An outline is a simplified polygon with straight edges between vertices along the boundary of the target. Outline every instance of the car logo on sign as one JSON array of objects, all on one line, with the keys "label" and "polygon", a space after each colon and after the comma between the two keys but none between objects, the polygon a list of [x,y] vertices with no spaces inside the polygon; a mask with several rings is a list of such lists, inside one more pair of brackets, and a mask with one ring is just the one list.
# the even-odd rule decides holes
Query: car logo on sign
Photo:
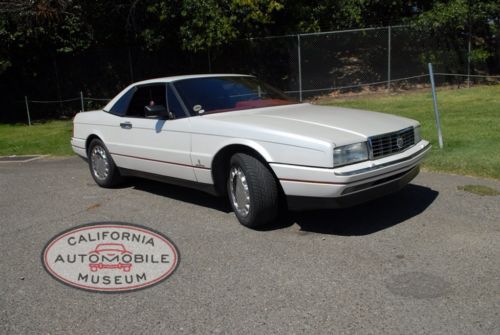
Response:
[{"label": "car logo on sign", "polygon": [[57,280],[67,285],[84,290],[98,292],[126,292],[146,288],[156,284],[168,278],[175,270],[179,262],[179,253],[175,245],[165,235],[146,227],[125,223],[109,222],[111,223],[95,223],[78,226],[57,235],[48,242],[42,253],[42,262],[47,272]]},{"label": "car logo on sign", "polygon": [[[100,255],[101,254],[105,254],[112,259],[116,259],[115,255],[126,254],[132,254],[131,252],[126,250],[124,244],[112,243],[105,243],[101,244],[98,244],[95,249],[90,252],[89,255],[94,254]],[[129,272],[133,265],[129,263],[119,262],[112,262],[89,262],[89,267],[92,272],[95,272],[101,269],[121,269],[126,272]]]},{"label": "car logo on sign", "polygon": [[396,141],[397,146],[399,149],[403,148],[404,142],[404,140],[402,136],[399,136],[397,139],[397,143]]}]

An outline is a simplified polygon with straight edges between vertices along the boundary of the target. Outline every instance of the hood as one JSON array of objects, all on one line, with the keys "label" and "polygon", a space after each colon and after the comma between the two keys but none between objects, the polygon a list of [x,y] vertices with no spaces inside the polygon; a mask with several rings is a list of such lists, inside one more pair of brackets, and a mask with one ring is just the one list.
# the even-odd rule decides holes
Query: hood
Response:
[{"label": "hood", "polygon": [[264,132],[287,133],[318,140],[333,144],[337,146],[364,141],[371,136],[377,135],[400,130],[410,126],[417,126],[418,122],[405,118],[388,114],[347,108],[314,105],[306,103],[302,104],[281,106],[214,114],[208,114],[202,117],[225,122],[234,123],[235,128],[246,126],[254,129],[259,128]]}]

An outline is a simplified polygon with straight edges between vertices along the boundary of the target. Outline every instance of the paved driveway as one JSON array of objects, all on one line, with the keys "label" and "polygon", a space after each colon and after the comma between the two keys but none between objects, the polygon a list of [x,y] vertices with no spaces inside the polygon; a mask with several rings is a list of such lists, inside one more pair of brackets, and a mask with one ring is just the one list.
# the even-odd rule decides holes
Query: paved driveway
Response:
[{"label": "paved driveway", "polygon": [[[352,209],[291,214],[289,219],[265,231],[252,231],[240,225],[221,201],[199,192],[149,181],[132,180],[122,188],[112,190],[102,189],[95,185],[84,162],[77,158],[39,160],[27,163],[0,164],[0,333],[143,333],[198,334],[217,333],[292,334],[296,333],[389,334],[500,334],[500,197],[483,197],[457,190],[457,186],[472,183],[488,184],[500,189],[498,182],[434,173],[422,173],[412,184],[398,194]],[[40,261],[40,254],[46,242],[59,232],[79,224],[110,220],[141,224],[163,232],[177,244],[181,254],[181,263],[174,275],[160,284],[142,291],[112,295],[86,292],[68,287],[52,279],[44,270]]]}]

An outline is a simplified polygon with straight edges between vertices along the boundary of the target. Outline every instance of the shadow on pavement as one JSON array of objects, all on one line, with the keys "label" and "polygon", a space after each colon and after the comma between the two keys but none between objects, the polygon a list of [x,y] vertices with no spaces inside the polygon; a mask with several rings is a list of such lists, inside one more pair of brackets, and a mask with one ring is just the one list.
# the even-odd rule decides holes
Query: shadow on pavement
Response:
[{"label": "shadow on pavement", "polygon": [[302,231],[326,234],[332,234],[344,236],[359,236],[371,234],[391,227],[412,218],[423,212],[438,197],[438,192],[429,188],[417,185],[410,184],[398,192],[362,205],[350,208],[330,210],[323,210],[304,212],[290,213],[288,220],[299,225]]},{"label": "shadow on pavement", "polygon": [[228,202],[223,198],[217,197],[201,191],[197,190],[165,183],[150,180],[146,179],[129,177],[125,186],[131,186],[136,189],[161,196],[167,197],[176,200],[210,208],[227,213],[231,212],[232,210]]},{"label": "shadow on pavement", "polygon": [[[343,236],[359,236],[371,234],[391,227],[407,220],[423,212],[438,197],[438,192],[426,187],[410,184],[397,193],[375,200],[371,202],[350,208],[299,212],[289,212],[274,224],[258,230],[267,231],[285,228],[297,224],[303,232],[311,232],[323,234],[333,234]],[[228,213],[232,211],[226,198],[219,198],[200,191],[173,185],[137,178],[131,178],[128,184],[136,189],[181,201],[211,208],[223,212]]]}]

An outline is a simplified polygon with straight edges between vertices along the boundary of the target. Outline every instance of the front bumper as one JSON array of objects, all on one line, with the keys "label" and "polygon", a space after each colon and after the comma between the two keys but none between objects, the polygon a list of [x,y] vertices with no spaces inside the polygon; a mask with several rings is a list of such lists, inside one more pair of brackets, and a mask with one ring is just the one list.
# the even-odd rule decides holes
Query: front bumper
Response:
[{"label": "front bumper", "polygon": [[426,141],[421,141],[411,148],[401,153],[373,161],[369,161],[338,168],[320,168],[270,163],[271,167],[278,178],[285,194],[288,199],[290,209],[329,208],[346,207],[361,203],[398,190],[411,181],[419,173],[419,166],[432,146]]},{"label": "front bumper", "polygon": [[408,184],[411,180],[417,176],[419,172],[419,166],[416,166],[408,171],[398,174],[396,178],[373,184],[363,190],[338,197],[315,197],[293,196],[287,196],[287,201],[288,209],[297,211],[304,210],[342,208],[351,207],[398,191]]}]

